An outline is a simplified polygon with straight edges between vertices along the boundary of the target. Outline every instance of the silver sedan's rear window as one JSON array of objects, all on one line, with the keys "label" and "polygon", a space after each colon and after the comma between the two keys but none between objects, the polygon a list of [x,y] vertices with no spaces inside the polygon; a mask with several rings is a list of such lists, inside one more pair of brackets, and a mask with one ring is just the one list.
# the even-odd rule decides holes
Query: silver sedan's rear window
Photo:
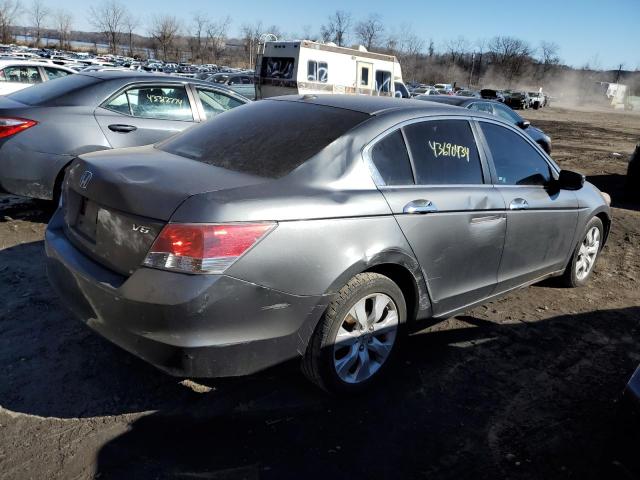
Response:
[{"label": "silver sedan's rear window", "polygon": [[352,128],[368,118],[367,114],[350,110],[291,101],[262,100],[232,110],[156,145],[161,150],[218,167],[268,178],[279,178],[286,175]]}]

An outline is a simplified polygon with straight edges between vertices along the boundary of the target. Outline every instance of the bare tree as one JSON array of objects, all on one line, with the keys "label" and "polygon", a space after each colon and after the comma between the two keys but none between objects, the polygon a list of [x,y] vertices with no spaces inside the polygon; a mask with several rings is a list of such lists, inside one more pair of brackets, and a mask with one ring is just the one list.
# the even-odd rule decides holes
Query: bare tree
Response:
[{"label": "bare tree", "polygon": [[197,12],[193,14],[191,37],[190,35],[188,42],[190,48],[192,60],[198,59],[202,60],[204,50],[206,46],[207,38],[206,33],[207,27],[210,22],[209,18],[205,12]]},{"label": "bare tree", "polygon": [[163,60],[167,60],[169,52],[173,42],[176,40],[180,30],[180,24],[178,19],[175,16],[165,15],[163,16],[155,17],[152,21],[149,33],[162,52]]},{"label": "bare tree", "polygon": [[135,52],[135,39],[134,30],[138,27],[140,22],[139,19],[129,12],[123,20],[123,28],[127,38],[129,56],[133,57]]},{"label": "bare tree", "polygon": [[210,22],[207,26],[207,48],[214,63],[219,63],[220,60],[225,51],[227,38],[227,32],[232,20],[228,16],[216,22]]},{"label": "bare tree", "polygon": [[533,52],[529,44],[525,41],[514,37],[506,36],[498,36],[491,39],[488,44],[489,53],[491,60],[500,70],[510,84],[515,77],[519,76],[525,63],[530,60]]},{"label": "bare tree", "polygon": [[59,45],[61,49],[69,48],[70,35],[72,28],[73,16],[68,10],[60,9],[55,12],[55,23],[59,38]]},{"label": "bare tree", "polygon": [[50,13],[49,9],[45,6],[43,0],[32,0],[31,6],[28,10],[29,20],[34,30],[35,36],[36,38],[35,45],[37,48],[40,44],[42,33],[43,28],[45,27],[45,23]]},{"label": "bare tree", "polygon": [[93,26],[103,33],[108,42],[110,52],[116,54],[123,25],[127,12],[125,7],[116,0],[108,0],[98,4],[97,6],[91,6],[89,10],[89,21]]},{"label": "bare tree", "polygon": [[20,13],[21,5],[19,0],[0,0],[0,41],[3,43],[12,43],[13,37],[12,27]]},{"label": "bare tree", "polygon": [[326,42],[331,41],[335,43],[339,46],[345,46],[347,42],[348,33],[351,27],[351,14],[342,10],[338,10],[333,14],[328,17],[327,23],[321,26],[321,36],[323,41]]},{"label": "bare tree", "polygon": [[381,40],[384,34],[384,27],[378,14],[371,14],[368,18],[357,23],[354,29],[355,35],[358,41],[369,50],[375,46],[377,46]]},{"label": "bare tree", "polygon": [[540,44],[541,60],[544,66],[545,73],[554,66],[559,64],[560,60],[558,55],[559,47],[556,43],[552,42],[542,41]]}]

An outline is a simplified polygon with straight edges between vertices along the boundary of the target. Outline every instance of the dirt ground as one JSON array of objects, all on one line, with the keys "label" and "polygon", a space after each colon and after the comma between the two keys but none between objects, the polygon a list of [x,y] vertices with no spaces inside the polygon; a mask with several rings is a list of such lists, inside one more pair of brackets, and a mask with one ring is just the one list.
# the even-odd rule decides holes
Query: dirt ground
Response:
[{"label": "dirt ground", "polygon": [[210,479],[353,478],[501,478],[534,479],[635,478],[640,447],[633,424],[618,401],[625,384],[640,360],[640,207],[623,196],[625,166],[635,143],[640,141],[640,115],[579,112],[553,107],[524,115],[552,136],[555,159],[564,167],[581,171],[613,197],[615,216],[611,236],[588,287],[576,290],[560,289],[549,283],[533,286],[412,335],[398,365],[383,387],[355,400],[333,400],[308,385],[293,366],[285,366],[252,378],[196,384],[167,376],[98,337],[66,313],[49,287],[45,275],[42,237],[48,213],[46,204],[0,196],[0,478],[206,478]]}]

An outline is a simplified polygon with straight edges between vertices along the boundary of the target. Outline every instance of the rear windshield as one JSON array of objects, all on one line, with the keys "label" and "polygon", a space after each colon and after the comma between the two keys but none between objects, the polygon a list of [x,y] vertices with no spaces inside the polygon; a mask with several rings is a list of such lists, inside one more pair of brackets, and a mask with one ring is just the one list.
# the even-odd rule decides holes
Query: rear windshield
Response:
[{"label": "rear windshield", "polygon": [[42,83],[35,86],[18,91],[7,96],[11,99],[27,105],[31,105],[36,106],[48,104],[53,100],[63,96],[71,92],[93,85],[102,81],[101,79],[90,76],[79,74],[73,74],[65,77]]},{"label": "rear windshield", "polygon": [[286,175],[352,128],[368,118],[366,114],[349,110],[290,101],[262,100],[233,110],[156,145],[160,150],[229,170],[270,178],[279,178]]}]

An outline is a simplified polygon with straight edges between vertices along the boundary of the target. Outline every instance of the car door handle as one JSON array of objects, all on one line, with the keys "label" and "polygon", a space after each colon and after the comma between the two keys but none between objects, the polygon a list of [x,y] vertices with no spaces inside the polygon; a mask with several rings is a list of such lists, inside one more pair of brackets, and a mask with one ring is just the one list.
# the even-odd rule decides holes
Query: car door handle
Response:
[{"label": "car door handle", "polygon": [[434,203],[429,200],[422,199],[418,199],[410,202],[403,207],[403,213],[410,214],[423,214],[435,212],[438,210]]},{"label": "car door handle", "polygon": [[111,130],[111,131],[124,133],[128,133],[137,130],[137,127],[132,125],[118,124],[112,124],[107,127]]},{"label": "car door handle", "polygon": [[527,209],[528,207],[528,203],[525,199],[521,198],[517,198],[513,200],[512,200],[509,206],[510,210],[520,210]]}]

